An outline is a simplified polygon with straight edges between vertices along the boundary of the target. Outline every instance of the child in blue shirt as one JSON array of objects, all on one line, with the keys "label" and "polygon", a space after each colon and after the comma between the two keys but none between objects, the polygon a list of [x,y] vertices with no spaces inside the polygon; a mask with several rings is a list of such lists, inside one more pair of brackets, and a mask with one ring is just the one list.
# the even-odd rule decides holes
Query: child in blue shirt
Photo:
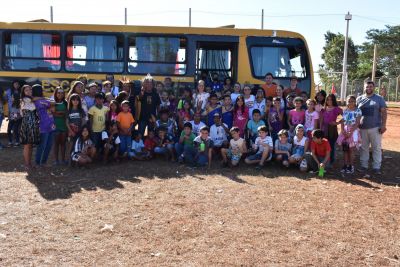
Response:
[{"label": "child in blue shirt", "polygon": [[265,125],[265,123],[262,119],[261,121],[261,111],[257,109],[254,109],[252,115],[252,120],[249,120],[247,124],[247,128],[249,140],[250,139],[253,144],[258,136],[258,128],[261,126]]}]

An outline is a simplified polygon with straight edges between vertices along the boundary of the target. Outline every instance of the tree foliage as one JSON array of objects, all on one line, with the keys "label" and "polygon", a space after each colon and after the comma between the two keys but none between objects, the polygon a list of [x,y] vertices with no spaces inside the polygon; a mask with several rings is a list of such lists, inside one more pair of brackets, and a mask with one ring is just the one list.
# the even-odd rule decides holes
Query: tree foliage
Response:
[{"label": "tree foliage", "polygon": [[[344,52],[345,36],[340,33],[333,33],[329,31],[324,35],[325,39],[325,45],[323,48],[323,53],[321,56],[324,61],[324,64],[320,65],[320,76],[322,80],[325,84],[333,83],[337,83],[341,79],[341,75],[332,75],[332,73],[337,72],[342,72],[343,66],[343,56]],[[349,79],[353,79],[356,75],[357,71],[358,57],[358,47],[354,43],[350,37],[348,43],[348,56],[347,65],[348,75]]]}]

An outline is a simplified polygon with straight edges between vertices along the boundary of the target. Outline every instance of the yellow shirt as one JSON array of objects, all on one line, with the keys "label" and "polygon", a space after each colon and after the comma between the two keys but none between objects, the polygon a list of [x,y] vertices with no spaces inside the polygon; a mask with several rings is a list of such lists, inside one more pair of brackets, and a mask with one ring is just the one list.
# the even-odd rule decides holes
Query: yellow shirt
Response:
[{"label": "yellow shirt", "polygon": [[87,113],[93,117],[92,127],[92,131],[95,132],[101,132],[105,130],[106,122],[106,115],[109,110],[109,108],[105,106],[104,106],[100,109],[95,106],[92,106]]}]

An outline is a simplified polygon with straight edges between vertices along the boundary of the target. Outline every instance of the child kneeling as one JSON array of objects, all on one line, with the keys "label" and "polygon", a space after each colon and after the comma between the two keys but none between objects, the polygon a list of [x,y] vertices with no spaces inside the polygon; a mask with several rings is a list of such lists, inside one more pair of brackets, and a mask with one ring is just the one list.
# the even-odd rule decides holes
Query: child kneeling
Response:
[{"label": "child kneeling", "polygon": [[150,151],[145,150],[145,146],[143,142],[141,133],[139,132],[134,132],[133,138],[130,150],[128,153],[128,157],[132,159],[139,160],[139,161],[143,160],[147,160],[151,158],[151,156]]},{"label": "child kneeling", "polygon": [[76,141],[73,150],[71,154],[71,158],[72,162],[77,162],[80,166],[85,165],[92,162],[96,155],[96,149],[94,144],[90,138],[90,132],[88,126],[83,126],[81,132],[80,136]]},{"label": "child kneeling", "polygon": [[228,149],[224,148],[221,149],[221,153],[223,160],[223,165],[225,168],[228,164],[228,159],[230,159],[230,162],[231,166],[236,166],[238,165],[243,154],[247,153],[247,148],[246,143],[244,139],[240,137],[240,129],[237,127],[233,127],[230,129],[230,133],[232,137],[231,141],[230,139],[230,144]]}]

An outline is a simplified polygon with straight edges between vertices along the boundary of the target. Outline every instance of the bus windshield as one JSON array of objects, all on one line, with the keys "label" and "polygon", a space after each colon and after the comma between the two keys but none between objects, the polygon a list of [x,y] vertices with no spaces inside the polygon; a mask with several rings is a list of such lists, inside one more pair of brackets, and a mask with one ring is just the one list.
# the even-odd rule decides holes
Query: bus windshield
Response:
[{"label": "bus windshield", "polygon": [[308,74],[306,70],[306,50],[303,42],[297,39],[281,38],[260,38],[254,37],[249,43],[249,52],[251,61],[251,65],[254,77],[260,78],[264,77],[267,72],[272,73],[275,78],[288,78],[292,76],[296,76],[300,78],[305,78]]}]

